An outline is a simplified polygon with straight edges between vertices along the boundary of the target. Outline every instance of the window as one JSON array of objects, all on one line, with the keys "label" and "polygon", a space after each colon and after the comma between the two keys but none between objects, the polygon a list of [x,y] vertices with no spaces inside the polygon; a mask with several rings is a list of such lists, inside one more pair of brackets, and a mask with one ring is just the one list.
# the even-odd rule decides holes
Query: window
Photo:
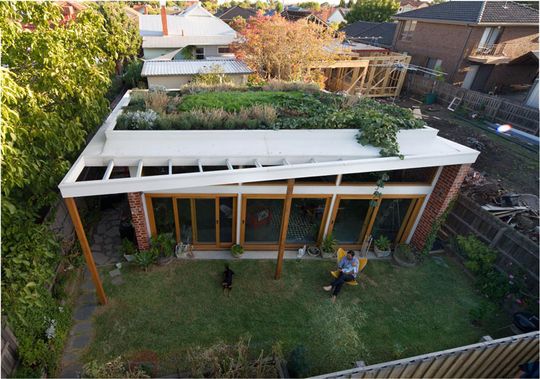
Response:
[{"label": "window", "polygon": [[231,49],[228,47],[218,47],[218,53],[221,54],[229,54],[231,53]]},{"label": "window", "polygon": [[198,61],[199,60],[205,59],[204,48],[196,48],[195,51],[195,57]]},{"label": "window", "polygon": [[289,224],[286,238],[286,242],[293,244],[317,243],[326,207],[327,200],[323,198],[293,198],[291,202],[291,207],[289,219]]},{"label": "window", "polygon": [[[389,177],[387,183],[417,183],[430,184],[436,173],[438,167],[426,167],[422,168],[408,169],[386,171],[386,173]],[[381,173],[377,172],[369,172],[367,173],[343,174],[341,184],[346,185],[349,183],[355,184],[360,183],[375,183],[379,178]]]},{"label": "window", "polygon": [[253,198],[246,199],[245,214],[245,244],[275,244],[279,243],[284,201],[283,199],[266,199]]},{"label": "window", "polygon": [[[425,67],[432,70],[442,72],[442,60],[437,58],[428,58]],[[426,73],[424,73],[424,77],[426,77],[431,78],[433,75]],[[436,75],[439,76],[443,76],[441,75]]]},{"label": "window", "polygon": [[400,39],[408,41],[412,39],[412,36],[416,27],[416,25],[417,21],[410,20],[406,20],[403,26],[401,33]]}]

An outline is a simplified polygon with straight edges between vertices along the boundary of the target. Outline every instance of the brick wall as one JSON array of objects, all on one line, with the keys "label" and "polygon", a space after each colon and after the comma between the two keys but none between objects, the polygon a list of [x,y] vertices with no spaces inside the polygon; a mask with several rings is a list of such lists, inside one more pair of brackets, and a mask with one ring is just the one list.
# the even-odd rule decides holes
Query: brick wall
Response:
[{"label": "brick wall", "polygon": [[458,193],[462,183],[471,165],[466,165],[458,165],[444,166],[437,182],[430,197],[411,240],[411,244],[418,249],[421,250],[424,246],[426,239],[430,232],[435,221],[446,209],[451,201]]},{"label": "brick wall", "polygon": [[132,221],[135,231],[137,242],[138,248],[141,250],[145,250],[149,248],[149,237],[147,229],[143,205],[143,196],[141,192],[137,192],[135,193],[128,193],[128,199],[131,211],[132,217]]}]

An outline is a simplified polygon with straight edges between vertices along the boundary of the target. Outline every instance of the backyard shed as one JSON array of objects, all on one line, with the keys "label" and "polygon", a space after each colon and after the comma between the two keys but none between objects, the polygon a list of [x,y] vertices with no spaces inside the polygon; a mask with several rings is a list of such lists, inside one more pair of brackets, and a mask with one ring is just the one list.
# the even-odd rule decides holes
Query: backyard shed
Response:
[{"label": "backyard shed", "polygon": [[[92,272],[93,260],[78,214],[74,199],[78,197],[127,193],[139,249],[148,249],[150,236],[169,232],[180,242],[188,242],[198,250],[215,251],[239,244],[249,251],[275,251],[277,260],[276,279],[280,276],[284,250],[317,244],[331,233],[344,248],[358,249],[369,236],[385,235],[395,244],[406,242],[422,247],[436,218],[442,213],[458,190],[470,164],[477,160],[477,151],[437,136],[437,129],[426,127],[398,130],[397,137],[401,156],[381,157],[380,148],[357,143],[357,129],[343,129],[223,130],[120,130],[117,126],[118,117],[130,103],[132,92],[128,91],[73,165],[59,186],[68,206],[89,265]],[[102,303],[107,301],[95,269],[95,280]],[[386,186],[379,188],[376,182],[381,171],[387,174]],[[83,173],[93,172],[89,180]],[[252,91],[258,97],[262,91]],[[303,94],[302,99],[313,95]]]},{"label": "backyard shed", "polygon": [[246,64],[241,61],[234,59],[207,59],[203,60],[190,60],[158,61],[154,60],[144,62],[141,76],[147,78],[149,88],[158,87],[163,87],[167,89],[178,89],[192,81],[195,76],[203,74],[214,73],[223,76],[223,80],[231,82],[238,85],[246,84],[248,75],[253,72]]}]

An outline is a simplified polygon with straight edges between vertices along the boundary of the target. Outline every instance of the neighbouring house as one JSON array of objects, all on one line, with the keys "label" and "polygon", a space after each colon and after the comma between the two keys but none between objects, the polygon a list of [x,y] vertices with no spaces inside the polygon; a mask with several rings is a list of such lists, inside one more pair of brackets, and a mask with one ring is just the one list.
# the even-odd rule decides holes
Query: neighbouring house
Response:
[{"label": "neighbouring house", "polygon": [[139,28],[140,34],[143,38],[143,53],[145,59],[153,59],[177,51],[175,56],[185,58],[204,59],[210,57],[231,57],[229,46],[236,38],[237,34],[229,25],[206,10],[198,3],[186,8],[180,15],[167,15],[165,7],[161,7],[161,15],[144,15],[140,16]]},{"label": "neighbouring house", "polygon": [[207,59],[203,60],[184,60],[162,61],[146,61],[143,66],[141,76],[147,79],[149,88],[153,88],[157,87],[169,89],[179,89],[183,86],[192,82],[195,77],[202,74],[213,74],[221,76],[222,80],[235,84],[240,85],[247,84],[248,75],[254,72],[243,62],[235,59]]},{"label": "neighbouring house", "polygon": [[538,74],[538,32],[539,14],[538,10],[510,1],[451,1],[395,15],[394,18],[400,22],[394,35],[393,50],[404,52],[412,56],[411,63],[432,69],[439,68],[446,74],[445,78],[449,83],[478,91],[500,93],[514,89],[525,89],[531,86]]},{"label": "neighbouring house", "polygon": [[342,23],[346,23],[345,15],[348,13],[348,9],[339,7],[323,7],[320,11],[314,12],[314,15],[318,17],[321,20],[325,22],[330,25],[330,24],[334,24],[339,25]]},{"label": "neighbouring house", "polygon": [[70,21],[75,19],[78,13],[86,9],[86,5],[82,4],[81,2],[75,1],[56,1],[55,3],[61,7],[62,9],[62,13],[65,22]]},{"label": "neighbouring house", "polygon": [[[85,255],[91,255],[73,198],[114,194],[127,194],[138,247],[148,250],[151,236],[168,232],[179,242],[192,243],[197,251],[218,251],[239,243],[247,250],[258,252],[273,251],[280,267],[285,249],[294,251],[305,245],[316,245],[329,235],[333,235],[345,249],[359,249],[368,238],[384,235],[394,244],[409,242],[421,248],[432,230],[432,226],[458,191],[471,163],[475,162],[479,152],[438,136],[438,130],[428,127],[399,130],[397,136],[401,156],[382,157],[378,147],[357,143],[358,129],[321,129],[318,125],[305,129],[287,129],[287,123],[295,121],[285,114],[279,129],[252,126],[235,130],[213,126],[211,131],[199,124],[198,130],[135,130],[118,130],[118,120],[122,112],[133,112],[133,107],[144,105],[145,101],[130,102],[135,92],[128,91],[92,139],[61,182],[59,188],[67,203]],[[250,96],[268,100],[261,91],[243,92],[244,101]],[[389,175],[384,188],[378,188],[376,183],[382,171]],[[178,96],[212,96],[216,102],[221,98],[216,92]],[[179,100],[174,104],[187,104],[188,98]],[[315,95],[305,94],[313,105]],[[380,197],[373,195],[378,189]]]},{"label": "neighbouring house", "polygon": [[386,48],[391,48],[393,41],[397,24],[393,22],[383,22],[381,23],[377,22],[357,21],[347,25],[340,30],[345,33],[347,39],[353,41]]},{"label": "neighbouring house", "polygon": [[281,16],[290,21],[297,21],[303,19],[325,26],[328,26],[332,24],[340,24],[346,21],[344,16],[348,13],[348,9],[337,7],[323,7],[320,11],[316,11],[295,6],[287,6],[281,14]]},{"label": "neighbouring house", "polygon": [[239,6],[234,6],[219,11],[214,15],[219,18],[225,22],[228,23],[232,22],[234,18],[240,17],[247,21],[251,17],[257,16],[257,10],[254,8],[246,8]]},{"label": "neighbouring house", "polygon": [[401,0],[399,8],[397,12],[398,14],[401,13],[410,11],[422,8],[428,7],[430,4],[424,1],[412,0]]}]

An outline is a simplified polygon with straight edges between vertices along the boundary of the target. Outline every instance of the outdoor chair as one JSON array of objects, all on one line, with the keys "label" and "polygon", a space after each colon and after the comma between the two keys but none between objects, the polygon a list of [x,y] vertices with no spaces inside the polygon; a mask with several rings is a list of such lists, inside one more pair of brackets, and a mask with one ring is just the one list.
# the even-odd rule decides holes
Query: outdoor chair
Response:
[{"label": "outdoor chair", "polygon": [[[368,262],[367,253],[372,240],[371,235],[368,240],[366,240],[363,244],[358,258],[359,262],[358,274],[363,271]],[[343,248],[339,248],[337,252],[337,261],[338,265],[341,260],[347,253]],[[359,284],[357,280],[346,281],[347,285],[355,286]],[[339,275],[339,270],[335,270],[330,272],[333,277],[337,278]]]}]

